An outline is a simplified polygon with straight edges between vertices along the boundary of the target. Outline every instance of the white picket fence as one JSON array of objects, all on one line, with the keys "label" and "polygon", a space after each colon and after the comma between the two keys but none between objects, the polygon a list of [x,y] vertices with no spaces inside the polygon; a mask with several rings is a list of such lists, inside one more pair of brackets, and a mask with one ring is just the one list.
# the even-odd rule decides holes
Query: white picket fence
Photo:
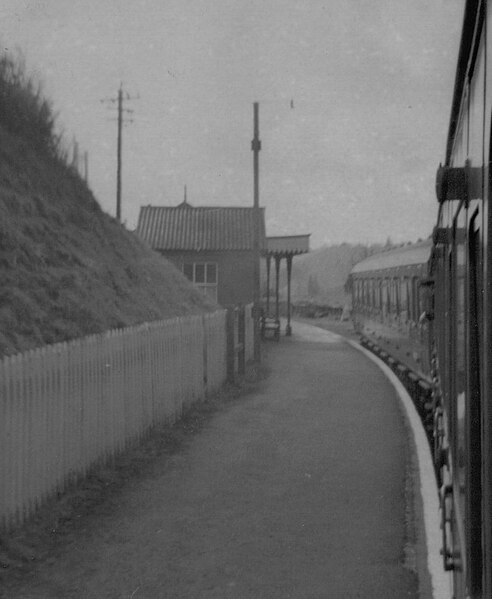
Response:
[{"label": "white picket fence", "polygon": [[[41,348],[0,360],[0,528],[7,529],[22,522],[53,493],[64,489],[67,484],[81,477],[92,467],[107,460],[141,437],[153,426],[159,423],[176,421],[188,405],[219,389],[226,379],[226,355],[225,310],[211,314],[178,318],[110,332]],[[246,317],[247,360],[252,357],[252,319]],[[247,315],[251,315],[251,308],[247,307]]]}]

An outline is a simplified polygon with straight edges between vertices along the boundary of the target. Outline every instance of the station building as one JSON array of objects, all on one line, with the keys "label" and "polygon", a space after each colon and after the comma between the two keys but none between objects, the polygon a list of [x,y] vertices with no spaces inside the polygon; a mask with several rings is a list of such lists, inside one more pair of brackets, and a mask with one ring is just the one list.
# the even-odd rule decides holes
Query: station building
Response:
[{"label": "station building", "polygon": [[[254,239],[255,209],[251,207],[194,207],[185,200],[177,206],[141,206],[136,234],[153,249],[169,260],[190,279],[192,283],[219,304],[225,306],[252,303],[254,298]],[[259,234],[260,250],[262,254],[266,248],[264,208],[260,208],[260,229]]]}]

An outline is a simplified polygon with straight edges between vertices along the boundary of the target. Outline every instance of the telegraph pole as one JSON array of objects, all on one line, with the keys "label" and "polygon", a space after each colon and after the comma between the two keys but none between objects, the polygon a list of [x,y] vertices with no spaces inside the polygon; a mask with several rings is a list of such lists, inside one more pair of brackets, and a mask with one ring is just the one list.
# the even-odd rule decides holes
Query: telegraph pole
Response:
[{"label": "telegraph pole", "polygon": [[118,122],[117,135],[117,186],[116,209],[116,217],[119,222],[121,222],[121,179],[122,157],[122,126],[123,120],[122,116],[123,104],[123,95],[122,84],[118,91],[118,117],[117,124]]},{"label": "telegraph pole", "polygon": [[122,187],[121,183],[122,173],[122,132],[123,124],[127,122],[133,122],[133,120],[124,118],[124,113],[128,113],[132,114],[134,110],[126,109],[124,106],[124,101],[136,99],[139,97],[132,97],[127,93],[123,91],[123,84],[121,84],[116,98],[109,98],[101,100],[102,103],[108,103],[117,104],[117,109],[118,113],[117,120],[117,179],[116,202],[116,219],[121,222],[121,191]]},{"label": "telegraph pole", "polygon": [[254,272],[254,306],[253,310],[254,314],[254,358],[255,362],[259,363],[261,358],[260,330],[260,237],[261,215],[259,204],[259,153],[261,149],[261,142],[259,138],[259,102],[254,102],[254,137],[251,144],[253,153],[254,179]]}]

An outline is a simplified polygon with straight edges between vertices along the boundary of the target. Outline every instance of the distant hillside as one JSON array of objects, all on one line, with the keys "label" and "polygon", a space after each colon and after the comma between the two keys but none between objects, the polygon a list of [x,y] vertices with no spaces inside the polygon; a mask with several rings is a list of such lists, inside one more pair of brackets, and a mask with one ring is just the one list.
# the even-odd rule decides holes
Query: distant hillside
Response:
[{"label": "distant hillside", "polygon": [[[348,301],[344,288],[348,275],[355,264],[370,255],[383,249],[383,245],[374,245],[368,246],[343,243],[339,245],[323,247],[306,254],[294,258],[292,272],[292,298],[294,302],[305,301],[310,301],[329,304],[333,306],[342,306]],[[284,273],[281,278],[284,295],[286,282]]]},{"label": "distant hillside", "polygon": [[50,106],[17,67],[4,58],[0,64],[0,356],[46,344],[147,321],[215,309],[214,305],[201,294],[169,263],[152,251],[111,217],[103,213],[84,181],[67,165],[59,148]]}]

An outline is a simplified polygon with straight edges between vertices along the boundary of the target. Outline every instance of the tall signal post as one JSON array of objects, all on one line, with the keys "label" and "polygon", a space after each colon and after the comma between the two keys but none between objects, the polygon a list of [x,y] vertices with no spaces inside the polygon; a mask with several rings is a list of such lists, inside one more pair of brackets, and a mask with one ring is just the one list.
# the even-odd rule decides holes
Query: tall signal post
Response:
[{"label": "tall signal post", "polygon": [[255,362],[259,363],[261,358],[260,330],[260,241],[261,215],[259,204],[259,153],[261,149],[261,142],[259,138],[259,102],[254,102],[254,137],[251,144],[253,153],[254,177],[254,253],[254,327],[254,358]]},{"label": "tall signal post", "polygon": [[121,191],[122,187],[121,183],[122,173],[122,132],[123,124],[127,122],[133,122],[133,119],[124,119],[124,113],[133,114],[133,110],[124,107],[124,102],[138,98],[138,96],[132,97],[126,92],[123,89],[123,84],[121,84],[116,98],[109,98],[101,100],[101,102],[106,103],[117,104],[117,109],[118,113],[117,120],[117,179],[116,202],[116,219],[121,222]]},{"label": "tall signal post", "polygon": [[122,115],[123,107],[123,95],[122,84],[118,91],[118,117],[117,124],[118,122],[117,133],[117,187],[116,210],[116,217],[119,222],[121,222],[121,180],[122,158],[122,127],[123,119]]}]

